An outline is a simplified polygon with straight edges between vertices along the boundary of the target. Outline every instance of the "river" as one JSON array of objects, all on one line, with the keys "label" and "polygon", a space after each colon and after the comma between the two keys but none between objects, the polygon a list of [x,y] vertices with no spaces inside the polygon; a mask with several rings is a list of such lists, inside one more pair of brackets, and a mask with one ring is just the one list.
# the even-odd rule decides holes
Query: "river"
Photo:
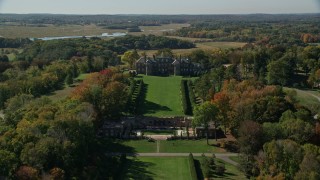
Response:
[{"label": "river", "polygon": [[55,37],[51,37],[35,38],[28,38],[33,41],[36,40],[42,40],[46,41],[51,40],[66,39],[83,38],[101,37],[121,37],[127,35],[127,33],[123,33],[117,32],[115,33],[110,33],[112,34],[107,33],[103,33],[100,35],[84,36],[67,36]]}]

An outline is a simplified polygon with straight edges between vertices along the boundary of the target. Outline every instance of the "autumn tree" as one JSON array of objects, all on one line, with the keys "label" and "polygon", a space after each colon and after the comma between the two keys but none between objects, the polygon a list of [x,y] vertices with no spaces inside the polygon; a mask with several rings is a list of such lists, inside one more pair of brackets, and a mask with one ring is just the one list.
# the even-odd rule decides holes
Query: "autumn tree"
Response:
[{"label": "autumn tree", "polygon": [[293,179],[296,173],[299,169],[299,165],[303,159],[303,151],[299,144],[291,140],[278,140],[276,141],[274,140],[270,142],[263,145],[263,152],[260,156],[258,161],[260,169],[261,176],[269,176],[273,177],[280,174],[284,174],[286,179]]},{"label": "autumn tree", "polygon": [[226,93],[226,92],[223,91],[223,92],[216,93],[214,96],[213,102],[217,107],[219,109],[219,113],[218,116],[220,120],[224,126],[225,130],[225,133],[227,133],[227,131],[226,129],[230,127],[230,121],[229,116],[231,109],[230,103],[230,99]]},{"label": "autumn tree", "polygon": [[240,160],[240,168],[246,175],[248,177],[257,175],[257,167],[255,166],[255,162],[254,155],[258,153],[258,152],[261,148],[263,144],[263,131],[262,126],[258,123],[251,121],[243,121],[240,126],[238,133],[239,133],[238,141],[240,146],[240,156],[239,154]]}]

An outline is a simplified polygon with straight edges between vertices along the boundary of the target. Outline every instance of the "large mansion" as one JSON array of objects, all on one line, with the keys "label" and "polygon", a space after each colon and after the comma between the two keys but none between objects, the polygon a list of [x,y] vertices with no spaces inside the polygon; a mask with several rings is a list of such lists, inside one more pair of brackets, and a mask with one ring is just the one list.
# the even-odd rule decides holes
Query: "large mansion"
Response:
[{"label": "large mansion", "polygon": [[152,75],[163,76],[173,75],[190,76],[199,75],[203,70],[203,69],[199,63],[194,63],[189,60],[190,59],[182,58],[176,59],[169,57],[155,57],[151,58],[147,57],[141,57],[138,61],[137,59],[135,66],[136,66],[136,70],[138,74]]}]

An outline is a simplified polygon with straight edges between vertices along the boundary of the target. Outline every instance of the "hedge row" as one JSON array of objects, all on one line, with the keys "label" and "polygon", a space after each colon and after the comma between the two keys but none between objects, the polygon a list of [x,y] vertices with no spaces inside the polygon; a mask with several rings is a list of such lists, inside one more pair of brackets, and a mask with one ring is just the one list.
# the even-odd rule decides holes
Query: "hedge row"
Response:
[{"label": "hedge row", "polygon": [[144,84],[143,80],[139,80],[138,83],[139,81],[139,86],[138,86],[135,100],[134,105],[134,110],[135,114],[138,114],[139,113],[138,110],[141,105],[142,105],[144,98]]},{"label": "hedge row", "polygon": [[182,80],[181,83],[181,91],[182,99],[182,103],[184,114],[188,115],[192,115],[192,109],[189,96],[189,92],[187,84],[187,80]]},{"label": "hedge row", "polygon": [[188,86],[189,96],[192,108],[194,108],[196,105],[196,99],[193,89],[193,83],[190,79],[187,84]]},{"label": "hedge row", "polygon": [[190,170],[192,180],[198,180],[198,179],[195,166],[194,159],[192,153],[189,154],[188,162],[189,160]]},{"label": "hedge row", "polygon": [[127,110],[131,113],[133,112],[133,106],[132,108],[133,104],[133,98],[134,100],[133,95],[135,90],[136,84],[137,83],[134,79],[130,79],[129,93],[127,94],[129,94],[128,97],[127,105],[125,106],[127,106]]}]

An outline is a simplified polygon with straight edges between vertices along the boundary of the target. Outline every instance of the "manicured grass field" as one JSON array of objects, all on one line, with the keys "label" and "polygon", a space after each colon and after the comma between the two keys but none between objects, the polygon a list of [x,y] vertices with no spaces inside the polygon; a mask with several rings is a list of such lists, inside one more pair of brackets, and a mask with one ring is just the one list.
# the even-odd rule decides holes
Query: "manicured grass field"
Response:
[{"label": "manicured grass field", "polygon": [[214,146],[215,141],[213,140],[209,140],[209,145],[206,144],[206,140],[204,139],[200,139],[202,140],[176,140],[164,141],[160,141],[160,152],[163,153],[208,153],[225,152],[225,150],[221,148]]},{"label": "manicured grass field", "polygon": [[[189,152],[196,153],[221,153],[226,152],[224,149],[217,147],[214,146],[215,142],[215,140],[209,140],[209,145],[206,144],[206,140],[204,139],[200,139],[202,140],[181,140],[159,141],[159,152],[162,153],[191,153]],[[157,142],[149,142],[146,140],[125,140],[123,141],[119,141],[115,144],[119,144],[119,146],[114,145],[116,146],[111,147],[110,151],[113,152],[124,152],[128,153],[132,152],[143,153],[152,153],[157,152]]]},{"label": "manicured grass field", "polygon": [[[156,152],[157,148],[157,143],[155,142],[149,142],[146,140],[124,140],[126,141],[122,141],[119,143],[125,146],[130,147],[131,147],[134,152],[145,153],[149,153]],[[114,149],[113,152],[123,152],[123,150],[125,151],[127,150],[121,149]]]},{"label": "manicured grass field", "polygon": [[183,77],[179,76],[162,77],[154,76],[146,76],[142,76],[144,82],[146,86],[146,98],[144,103],[142,107],[141,107],[143,112],[145,116],[153,116],[157,117],[174,116],[183,116],[180,89],[180,83]]},{"label": "manicured grass field", "polygon": [[128,158],[128,161],[125,167],[125,171],[123,175],[122,179],[137,179],[142,180],[146,179],[161,180],[191,180],[191,174],[189,170],[189,163],[187,157],[139,157],[135,158]]}]

